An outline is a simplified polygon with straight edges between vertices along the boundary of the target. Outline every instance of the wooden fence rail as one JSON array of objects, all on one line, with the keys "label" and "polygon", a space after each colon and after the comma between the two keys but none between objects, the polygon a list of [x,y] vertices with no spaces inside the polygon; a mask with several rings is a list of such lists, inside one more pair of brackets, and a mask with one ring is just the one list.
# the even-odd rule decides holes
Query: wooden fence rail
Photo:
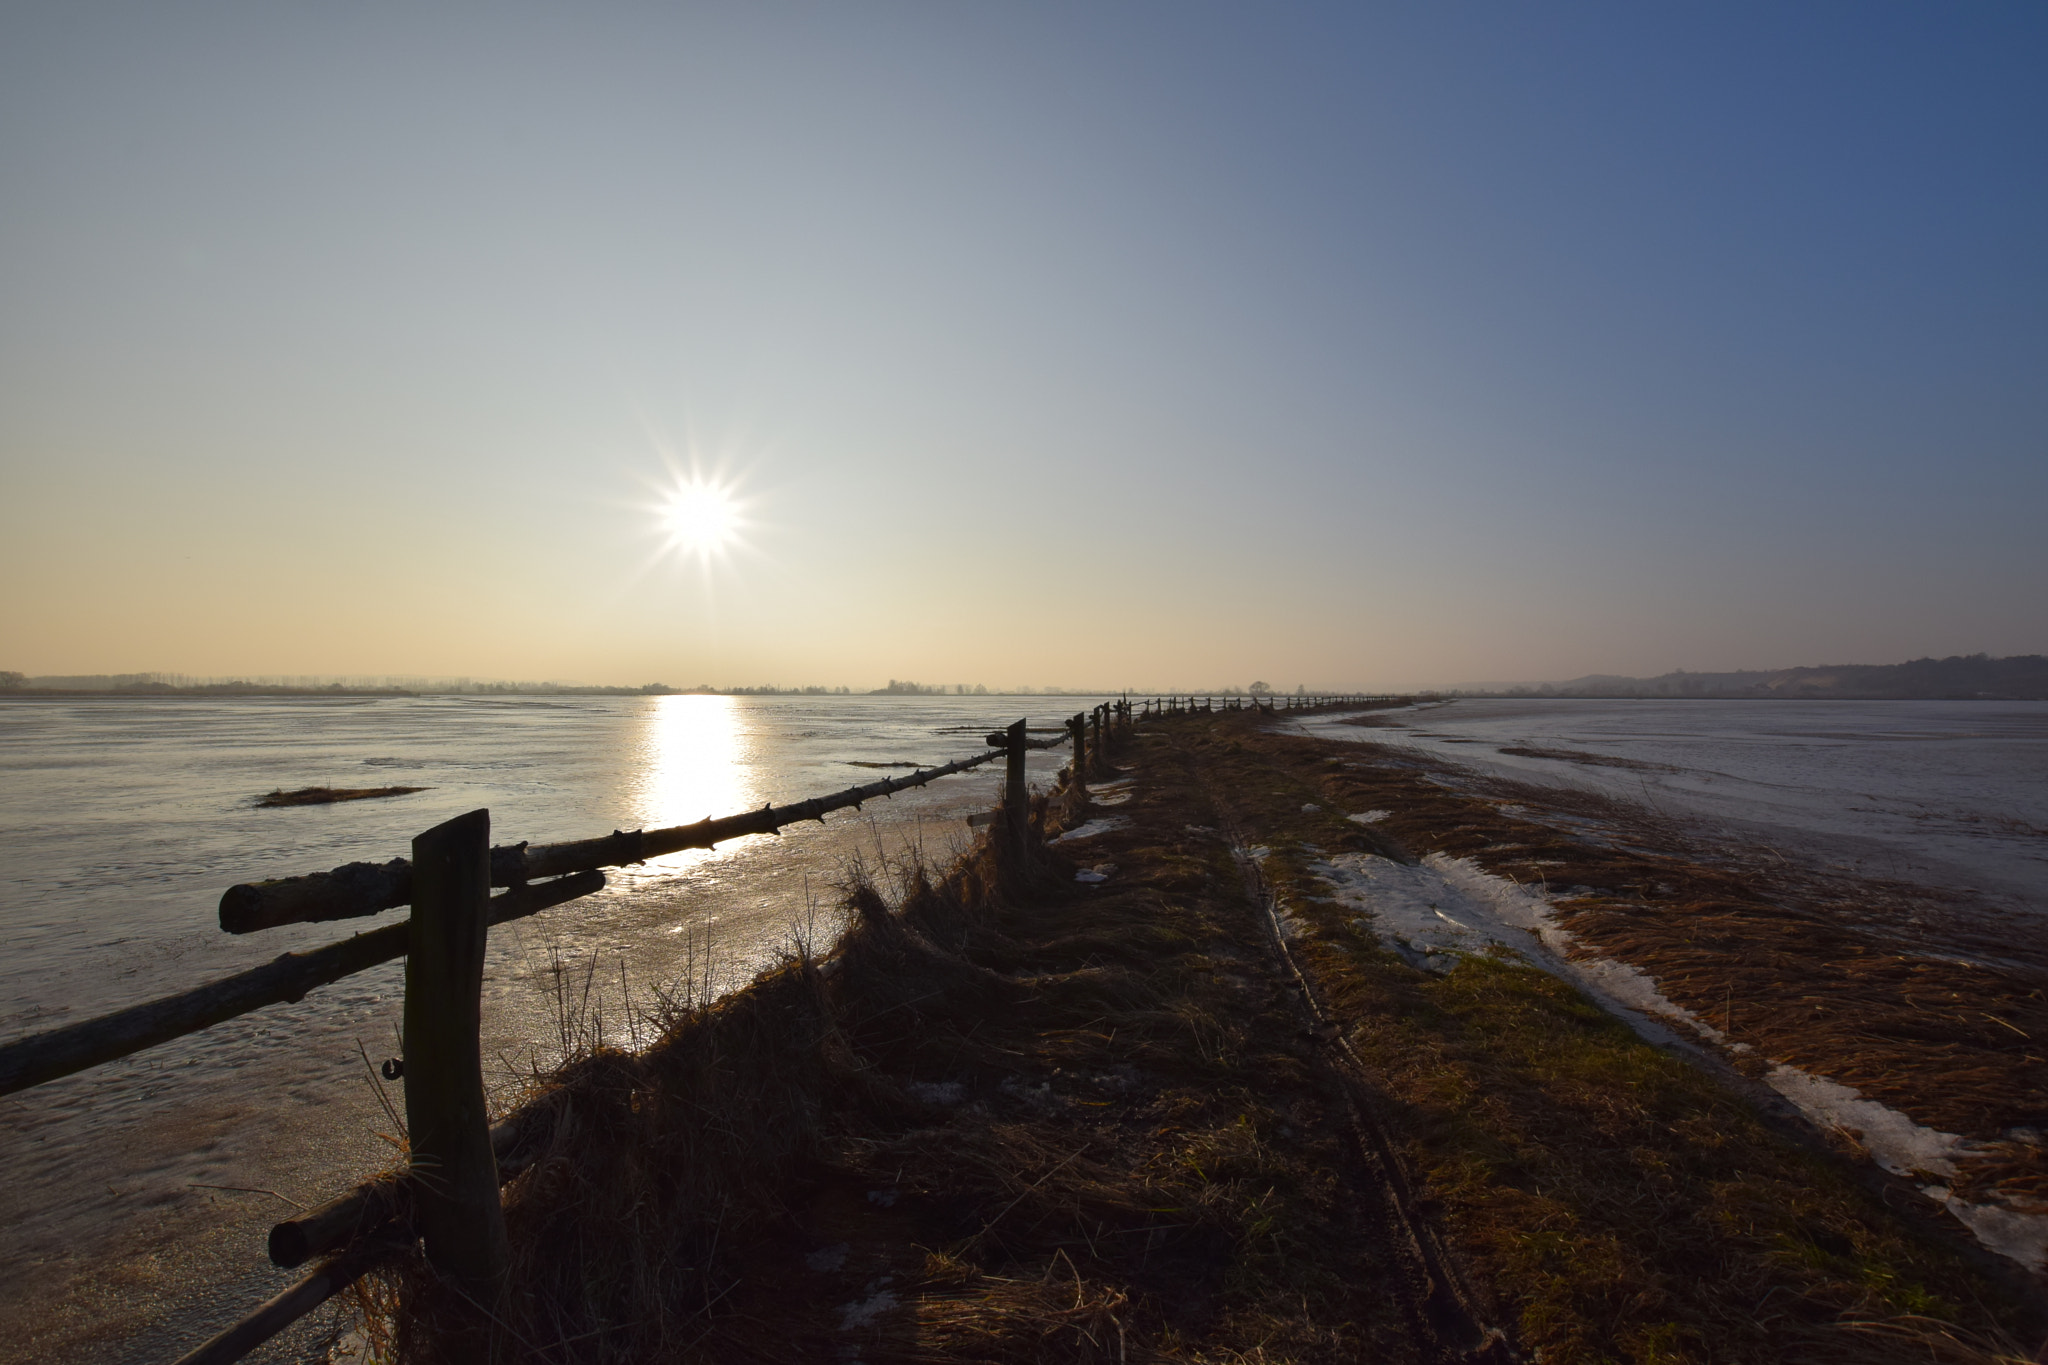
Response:
[{"label": "wooden fence rail", "polygon": [[[1025,757],[1032,750],[1071,745],[1067,779],[1083,791],[1089,777],[1111,775],[1111,752],[1140,720],[1214,709],[1213,697],[1110,701],[1068,719],[1053,739],[1032,740],[1024,719],[987,736],[988,752],[799,802],[678,826],[553,844],[489,846],[489,811],[471,811],[417,837],[409,859],[346,864],[331,871],[231,887],[219,902],[220,928],[238,934],[295,923],[357,918],[410,904],[412,917],[170,996],[0,1046],[0,1095],[14,1093],[189,1034],[404,956],[407,960],[403,1070],[409,1139],[407,1169],[379,1177],[271,1229],[269,1251],[272,1262],[288,1269],[325,1256],[312,1273],[179,1361],[177,1365],[217,1365],[240,1357],[419,1238],[434,1266],[486,1302],[505,1274],[506,1246],[499,1187],[527,1165],[550,1125],[545,1099],[492,1127],[487,1120],[479,1054],[481,981],[488,928],[592,894],[607,884],[602,869],[781,829],[1005,758],[1006,774],[999,810],[1011,838],[1028,838]],[[1293,696],[1287,709],[1382,699]],[[1273,713],[1280,698],[1252,698],[1261,711]]]},{"label": "wooden fence rail", "polygon": [[[616,831],[608,836],[548,845],[517,844],[490,849],[490,884],[502,888],[573,872],[634,863],[688,849],[705,848],[746,835],[776,834],[789,825],[811,820],[984,764],[1004,756],[1003,748],[897,778],[888,778],[793,804],[656,830]],[[382,864],[355,862],[326,872],[234,886],[223,894],[219,908],[220,928],[236,935],[289,924],[363,917],[412,903],[412,866],[401,857]]]},{"label": "wooden fence rail", "polygon": [[[408,920],[316,949],[283,955],[259,967],[171,996],[0,1046],[0,1095],[16,1092],[152,1047],[275,1003],[295,1002],[317,987],[407,955],[413,927]],[[604,874],[593,871],[519,888],[490,900],[491,924],[505,923],[595,892],[605,885]]]}]

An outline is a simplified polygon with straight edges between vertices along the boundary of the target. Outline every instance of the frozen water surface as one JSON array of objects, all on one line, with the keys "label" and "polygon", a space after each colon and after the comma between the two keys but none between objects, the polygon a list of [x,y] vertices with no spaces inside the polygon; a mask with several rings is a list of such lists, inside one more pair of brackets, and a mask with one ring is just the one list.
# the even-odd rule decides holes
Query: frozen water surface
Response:
[{"label": "frozen water surface", "polygon": [[1586,788],[1709,825],[1785,853],[1863,873],[1973,890],[2005,904],[2048,916],[2048,702],[1898,701],[1462,699],[1375,714],[1391,724],[1366,729],[1327,715],[1286,722],[1322,738],[1396,745],[1479,770],[1524,780]]},{"label": "frozen water surface", "polygon": [[[969,697],[748,698],[657,697],[0,700],[0,1038],[15,1038],[187,988],[402,915],[228,937],[217,930],[216,901],[229,884],[405,855],[413,834],[471,808],[491,808],[494,843],[541,842],[692,821],[873,782],[876,764],[935,764],[983,750],[982,736],[1024,714],[1051,723],[1096,699]],[[263,1237],[291,1201],[314,1205],[390,1162],[389,1130],[357,1045],[375,1061],[395,1054],[404,967],[397,962],[157,1049],[0,1101],[0,1158],[11,1174],[0,1194],[0,1323],[0,1360],[172,1358],[277,1290],[289,1277],[268,1267]],[[484,989],[486,1074],[501,1088],[554,1049],[557,1030],[542,990],[559,953],[579,994],[586,965],[608,1036],[630,1040],[625,998],[703,968],[707,941],[722,986],[770,960],[817,899],[826,908],[848,856],[922,842],[937,857],[968,833],[961,817],[992,805],[1002,776],[995,764],[811,824],[613,871],[607,891],[494,932]],[[257,810],[252,801],[272,788],[425,786],[417,795],[325,806]],[[1044,785],[1065,757],[1046,750],[1031,755],[1031,778]],[[66,1335],[67,1325],[100,1323],[104,1334],[91,1343]]]}]

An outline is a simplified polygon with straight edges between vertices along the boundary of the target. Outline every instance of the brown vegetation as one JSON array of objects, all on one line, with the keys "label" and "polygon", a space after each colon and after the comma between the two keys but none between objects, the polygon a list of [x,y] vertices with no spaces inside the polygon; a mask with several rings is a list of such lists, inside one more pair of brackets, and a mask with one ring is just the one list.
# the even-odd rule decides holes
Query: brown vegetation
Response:
[{"label": "brown vegetation", "polygon": [[1390,811],[1373,832],[1403,850],[1471,857],[1491,871],[1548,887],[1564,898],[1561,923],[1590,947],[1655,975],[1663,994],[1766,1057],[1832,1077],[1928,1125],[1994,1144],[2048,1122],[2048,952],[2028,925],[1980,905],[1966,918],[1939,892],[1894,881],[1837,875],[1798,867],[1766,849],[1710,844],[1644,812],[1591,795],[1467,777],[1452,787],[1411,753],[1347,746],[1346,762],[1331,763],[1327,747],[1282,748],[1274,753],[1315,771],[1312,788],[1335,807]]},{"label": "brown vegetation", "polygon": [[[1605,834],[1575,835],[1543,820],[1529,789],[1458,790],[1408,752],[1258,733],[1185,733],[1182,744],[1210,792],[1226,792],[1249,837],[1272,847],[1265,867],[1310,938],[1300,949],[1398,1104],[1416,1168],[1459,1209],[1453,1236],[1520,1305],[1522,1336],[1580,1359],[1885,1358],[1869,1336],[1847,1342],[1832,1324],[1927,1313],[1937,1301],[1952,1324],[1997,1299],[1971,1283],[1980,1273],[2000,1285],[2019,1316],[1975,1321],[1977,1331],[2038,1335],[2041,1292],[2009,1263],[1981,1252],[1903,1183],[1833,1161],[1774,1132],[1706,1075],[1646,1046],[1559,981],[1508,960],[1468,959],[1445,978],[1419,973],[1382,950],[1306,869],[1321,850],[1353,849],[1407,860],[1432,851],[1472,857],[1496,872],[1579,890],[1568,925],[1588,943],[1658,974],[1667,993],[1769,1056],[1847,1081],[1923,1120],[1992,1141],[1998,1160],[1974,1168],[1974,1185],[2023,1204],[2040,1187],[2040,1146],[2003,1138],[2042,1111],[2041,1064],[2014,1029],[2041,1035],[2041,976],[2016,965],[1996,970],[1900,952],[1841,923],[1852,912],[1865,927],[1878,913],[1870,895],[1905,896],[1897,885],[1843,903],[1851,888],[1781,866],[1766,875],[1621,844],[1626,835],[1683,847],[1678,835],[1617,807],[1571,811],[1579,821],[1604,816]],[[1789,1007],[1819,999],[1859,1026],[1800,1028]],[[1948,999],[1974,989],[1977,1018],[1943,1018],[1928,1009],[1934,980]],[[1368,807],[1392,812],[1368,827],[1343,818]],[[1905,930],[1906,910],[1894,904],[1885,918]],[[1870,1202],[1873,1189],[1903,1217]],[[1743,1315],[1767,1295],[1770,1311]]]},{"label": "brown vegetation", "polygon": [[[829,956],[802,949],[746,991],[709,1005],[682,990],[663,999],[661,1042],[635,1056],[594,1045],[541,1085],[555,1122],[550,1148],[507,1188],[514,1279],[497,1304],[471,1305],[413,1260],[366,1288],[372,1331],[407,1360],[1372,1361],[1988,1361],[2043,1327],[2012,1283],[1987,1272],[1943,1229],[1891,1213],[1840,1155],[1786,1138],[1705,1075],[1648,1046],[1554,979],[1508,960],[1470,959],[1443,977],[1412,970],[1318,900],[1306,865],[1319,849],[1493,848],[1498,807],[1389,770],[1326,761],[1359,749],[1265,734],[1250,712],[1176,717],[1147,726],[1119,758],[1137,780],[1120,828],[1079,845],[1075,855],[1113,875],[1087,888],[1052,854],[1021,855],[998,831],[943,877],[915,862],[849,878],[852,927]],[[1292,946],[1311,987],[1305,1000],[1234,857],[1253,838],[1272,849],[1262,866],[1307,935]],[[1033,824],[1070,827],[1088,813],[1079,795],[1034,803]],[[1398,815],[1367,828],[1326,807],[1363,798]]]}]

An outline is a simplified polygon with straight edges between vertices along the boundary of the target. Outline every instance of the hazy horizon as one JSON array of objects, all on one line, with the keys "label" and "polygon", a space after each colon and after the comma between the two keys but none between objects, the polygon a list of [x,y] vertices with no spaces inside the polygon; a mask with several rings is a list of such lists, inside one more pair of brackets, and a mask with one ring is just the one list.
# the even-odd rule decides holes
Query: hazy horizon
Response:
[{"label": "hazy horizon", "polygon": [[[1669,671],[1650,675],[1581,673],[1568,678],[1474,680],[1389,683],[1358,682],[1277,684],[1262,678],[1190,686],[1183,679],[1170,685],[1123,684],[1111,687],[1055,683],[935,682],[891,677],[885,685],[777,681],[673,682],[663,678],[640,683],[583,679],[523,679],[464,675],[290,674],[190,675],[156,671],[30,676],[18,685],[56,689],[114,685],[155,684],[177,687],[233,686],[306,688],[337,687],[447,692],[490,690],[603,690],[621,693],[652,689],[676,693],[815,695],[879,695],[1100,696],[1227,695],[1263,691],[1276,695],[1360,693],[1464,693],[1567,686],[1577,683],[1653,683],[1681,677],[1719,679],[1931,663],[2000,663],[1981,654],[1940,659],[1794,664],[1775,667]],[[0,671],[0,691],[11,683],[7,674]],[[2019,656],[2040,661],[2041,655]]]},{"label": "hazy horizon", "polygon": [[768,4],[661,9],[347,6],[11,7],[0,32],[0,667],[30,673],[660,679],[1202,679],[1372,689],[1733,669],[1758,661],[2034,654],[2048,645],[2048,194],[2038,150],[2048,126],[2048,8],[1375,6]]}]

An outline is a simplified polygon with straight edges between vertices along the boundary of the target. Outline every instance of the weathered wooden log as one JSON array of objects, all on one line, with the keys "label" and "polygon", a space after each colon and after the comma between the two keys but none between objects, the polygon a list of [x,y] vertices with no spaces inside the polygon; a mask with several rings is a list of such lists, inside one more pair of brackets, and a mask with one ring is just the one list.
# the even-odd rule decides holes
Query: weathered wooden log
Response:
[{"label": "weathered wooden log", "polygon": [[[528,880],[641,861],[690,848],[705,848],[746,835],[775,834],[788,825],[811,820],[987,763],[1003,755],[999,750],[792,804],[657,830],[615,832],[609,836],[548,845],[517,844],[491,849],[491,884],[513,887]],[[220,928],[229,933],[246,933],[293,923],[363,917],[411,903],[412,868],[405,858],[382,864],[354,863],[330,871],[231,887],[220,899]]]},{"label": "weathered wooden log", "polygon": [[480,996],[488,938],[490,886],[489,811],[477,810],[442,823],[413,839],[414,899],[404,1007],[404,1087],[416,1223],[430,1264],[484,1304],[495,1302],[509,1265],[509,1251],[482,1078],[480,1047]]},{"label": "weathered wooden log", "polygon": [[312,1311],[380,1263],[400,1253],[409,1239],[395,1230],[389,1234],[365,1238],[325,1262],[310,1275],[261,1305],[256,1311],[179,1359],[174,1365],[220,1365],[240,1359],[287,1326]]},{"label": "weathered wooden log", "polygon": [[[0,1096],[23,1090],[133,1053],[272,1004],[297,1001],[313,989],[407,954],[411,925],[405,921],[315,949],[283,955],[259,967],[170,996],[0,1046]],[[491,900],[491,922],[495,924],[529,915],[603,888],[604,874],[592,871],[509,891]]]},{"label": "weathered wooden log", "polygon": [[[268,1235],[268,1254],[274,1265],[291,1269],[392,1221],[410,1228],[413,1216],[413,1175],[402,1170],[378,1176],[302,1214],[274,1225]],[[543,1100],[506,1118],[489,1130],[501,1186],[526,1169],[543,1148],[555,1112]]]},{"label": "weathered wooden log", "polygon": [[365,1183],[293,1219],[273,1225],[266,1244],[271,1262],[282,1268],[294,1268],[322,1252],[347,1243],[394,1220],[411,1227],[413,1184],[408,1173],[393,1173]]}]

